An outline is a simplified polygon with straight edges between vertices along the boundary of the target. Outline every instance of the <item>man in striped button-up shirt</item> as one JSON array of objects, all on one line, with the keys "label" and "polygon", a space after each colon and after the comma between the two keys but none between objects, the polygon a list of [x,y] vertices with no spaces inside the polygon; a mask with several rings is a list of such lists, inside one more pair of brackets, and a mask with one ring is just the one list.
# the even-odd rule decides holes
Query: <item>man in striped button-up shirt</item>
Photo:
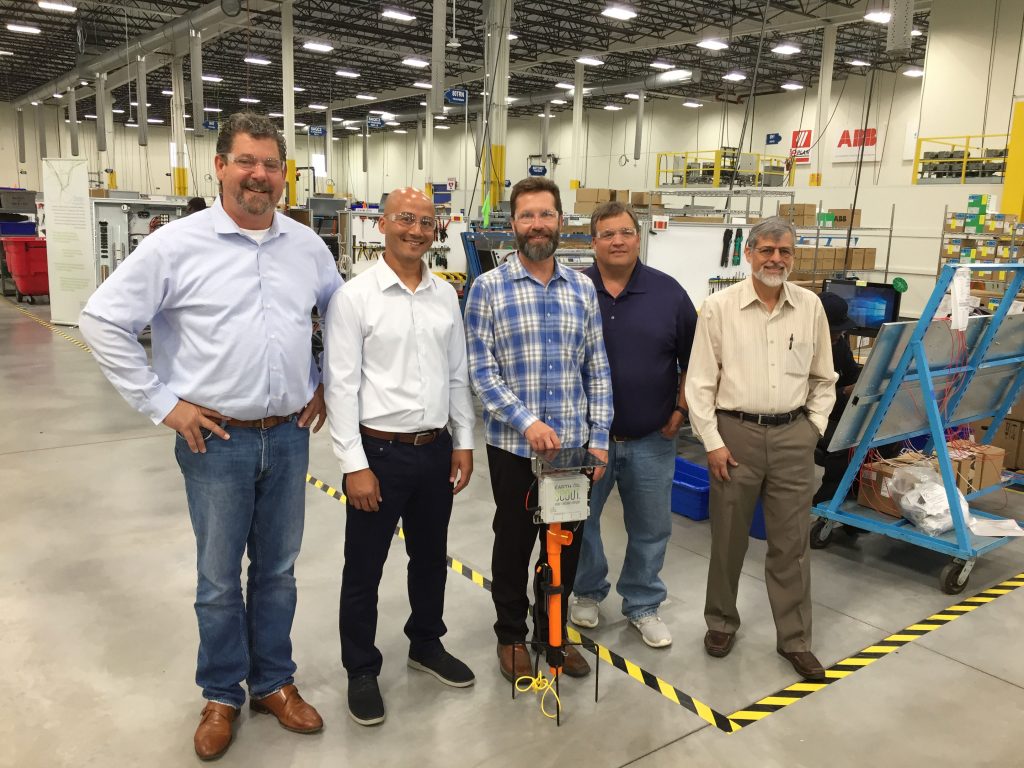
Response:
[{"label": "man in striped button-up shirt", "polygon": [[[588,278],[557,263],[553,256],[557,247],[562,210],[558,187],[547,179],[533,178],[521,181],[511,190],[510,207],[519,250],[502,265],[479,278],[472,287],[465,312],[471,381],[483,404],[488,461],[496,507],[492,561],[493,597],[497,614],[496,629],[501,672],[510,680],[532,672],[525,646],[528,572],[532,551],[543,528],[533,523],[526,498],[534,483],[529,456],[553,448],[586,446],[600,459],[606,462],[612,410],[610,371],[603,341],[600,312],[593,284]],[[573,585],[582,537],[577,527],[572,545],[562,551],[562,617],[567,616],[566,602]],[[570,676],[586,676],[590,667],[574,648],[567,648],[564,669]]]}]

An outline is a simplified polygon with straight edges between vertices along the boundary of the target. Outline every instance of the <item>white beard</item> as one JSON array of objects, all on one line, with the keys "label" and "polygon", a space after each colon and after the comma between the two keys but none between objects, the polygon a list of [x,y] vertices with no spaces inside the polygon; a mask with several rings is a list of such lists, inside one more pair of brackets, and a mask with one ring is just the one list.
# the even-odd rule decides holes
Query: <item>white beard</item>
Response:
[{"label": "white beard", "polygon": [[764,284],[769,287],[780,287],[788,278],[790,271],[784,267],[781,277],[775,273],[769,273],[763,268],[754,273],[754,277]]}]

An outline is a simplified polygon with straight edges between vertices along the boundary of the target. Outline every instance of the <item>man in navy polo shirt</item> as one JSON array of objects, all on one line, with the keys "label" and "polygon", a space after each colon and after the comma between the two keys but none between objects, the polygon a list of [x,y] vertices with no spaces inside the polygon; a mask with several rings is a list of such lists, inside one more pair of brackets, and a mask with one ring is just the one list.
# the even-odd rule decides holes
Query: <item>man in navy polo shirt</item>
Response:
[{"label": "man in navy polo shirt", "polygon": [[622,597],[622,612],[651,648],[671,645],[671,634],[657,613],[668,592],[659,576],[671,531],[670,502],[676,452],[676,435],[686,415],[684,392],[685,376],[697,319],[694,307],[684,289],[671,277],[639,262],[640,238],[639,225],[633,210],[615,200],[599,206],[590,219],[597,264],[584,272],[594,281],[602,316],[604,338],[611,369],[614,411],[607,471],[591,491],[591,516],[584,527],[582,546],[570,619],[581,627],[596,627],[599,620],[598,604],[609,594],[608,567],[600,535],[600,515],[613,486],[618,482],[627,537],[626,555],[616,587]]}]

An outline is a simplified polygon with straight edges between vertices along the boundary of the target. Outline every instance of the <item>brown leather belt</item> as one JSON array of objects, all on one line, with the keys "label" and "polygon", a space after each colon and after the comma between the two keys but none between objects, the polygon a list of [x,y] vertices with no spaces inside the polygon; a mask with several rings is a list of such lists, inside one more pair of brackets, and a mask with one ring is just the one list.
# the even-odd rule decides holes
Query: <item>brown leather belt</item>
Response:
[{"label": "brown leather belt", "polygon": [[242,420],[230,418],[226,419],[226,425],[232,427],[249,428],[270,429],[288,421],[297,416],[297,413],[286,416],[272,416],[254,420]]},{"label": "brown leather belt", "polygon": [[761,426],[777,426],[789,424],[805,413],[805,408],[800,408],[787,413],[773,414],[756,414],[739,411],[723,410],[717,410],[718,413],[725,414],[737,418],[741,421],[748,421],[756,423]]},{"label": "brown leather belt", "polygon": [[360,425],[360,430],[361,434],[377,439],[388,441],[396,441],[401,443],[419,446],[429,444],[437,440],[445,430],[444,427],[435,429],[412,433],[384,432]]}]

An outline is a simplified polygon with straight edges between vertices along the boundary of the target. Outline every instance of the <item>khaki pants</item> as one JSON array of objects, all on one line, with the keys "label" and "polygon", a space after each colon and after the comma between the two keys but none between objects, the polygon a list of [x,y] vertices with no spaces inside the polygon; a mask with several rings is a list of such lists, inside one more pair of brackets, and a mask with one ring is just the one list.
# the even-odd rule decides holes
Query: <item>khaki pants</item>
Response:
[{"label": "khaki pants", "polygon": [[787,652],[811,650],[811,628],[809,536],[811,502],[816,486],[813,452],[819,435],[807,417],[801,417],[787,425],[763,426],[719,413],[718,424],[720,435],[739,466],[729,468],[729,482],[710,478],[710,514],[712,542],[705,610],[706,625],[712,630],[734,634],[741,624],[736,605],[739,578],[748,544],[749,531],[757,498],[761,497],[764,511],[768,546],[765,568],[767,590],[776,626],[778,648]]}]

